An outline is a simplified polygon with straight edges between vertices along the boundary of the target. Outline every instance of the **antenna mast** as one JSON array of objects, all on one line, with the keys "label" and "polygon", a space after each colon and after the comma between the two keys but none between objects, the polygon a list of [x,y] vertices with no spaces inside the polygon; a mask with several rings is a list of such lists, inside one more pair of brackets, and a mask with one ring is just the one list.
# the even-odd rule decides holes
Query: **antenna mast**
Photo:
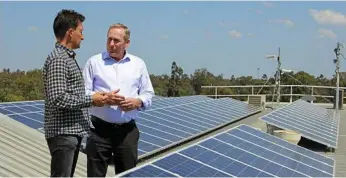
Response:
[{"label": "antenna mast", "polygon": [[277,104],[277,108],[280,102],[280,97],[281,89],[280,91],[281,86],[280,88],[281,76],[281,68],[280,53],[280,46],[278,49],[278,54],[277,59],[278,63],[276,76],[277,82],[276,80],[277,94],[277,99],[276,97]]},{"label": "antenna mast", "polygon": [[334,61],[336,64],[336,71],[335,69],[336,77],[336,93],[335,108],[336,112],[338,112],[339,106],[339,79],[340,81],[339,76],[340,60],[340,54],[341,56],[340,49],[344,47],[343,46],[342,44],[338,42],[337,45],[337,46],[334,50],[334,51],[336,55],[336,59]]},{"label": "antenna mast", "polygon": [[281,90],[280,89],[281,73],[281,68],[280,51],[280,46],[278,49],[278,55],[267,55],[267,57],[265,58],[272,59],[276,59],[277,61],[277,69],[275,75],[275,83],[273,91],[272,102],[273,103],[274,103],[274,99],[275,93],[276,91],[276,97],[277,107],[278,107],[280,100],[280,94]]}]

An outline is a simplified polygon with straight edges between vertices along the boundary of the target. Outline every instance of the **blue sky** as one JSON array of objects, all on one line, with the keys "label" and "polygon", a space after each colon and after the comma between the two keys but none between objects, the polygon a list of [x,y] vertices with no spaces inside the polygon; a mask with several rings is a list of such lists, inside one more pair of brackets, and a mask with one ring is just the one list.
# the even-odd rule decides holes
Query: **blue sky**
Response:
[{"label": "blue sky", "polygon": [[[77,50],[78,63],[83,67],[88,58],[105,50],[106,40],[106,35],[109,25],[119,22],[127,24],[131,31],[131,44],[129,52],[140,57],[146,62],[149,72],[155,74],[169,73],[172,61],[176,61],[188,74],[199,68],[206,68],[214,74],[222,74],[226,77],[248,75],[257,77],[257,68],[260,68],[260,74],[273,75],[277,63],[264,58],[268,54],[276,54],[279,46],[281,47],[282,63],[283,67],[296,71],[303,70],[314,75],[324,74],[329,77],[334,74],[335,66],[332,60],[336,57],[333,51],[338,41],[346,44],[346,2],[262,2],[258,1],[246,2],[152,2],[115,2],[0,2],[1,44],[2,59],[0,61],[1,68],[28,70],[36,68],[41,68],[47,55],[53,48],[55,40],[52,27],[53,20],[57,12],[64,8],[73,9],[85,15],[84,31],[85,39],[82,43],[82,48]],[[345,71],[346,60],[342,60],[340,70]],[[342,51],[346,54],[346,46]]]}]

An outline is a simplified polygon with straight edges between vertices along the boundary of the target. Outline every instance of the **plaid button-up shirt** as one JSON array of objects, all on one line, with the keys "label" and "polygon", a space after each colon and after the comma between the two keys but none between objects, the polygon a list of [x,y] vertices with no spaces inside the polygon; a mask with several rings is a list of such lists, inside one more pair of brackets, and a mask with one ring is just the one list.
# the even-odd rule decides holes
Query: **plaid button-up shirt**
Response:
[{"label": "plaid button-up shirt", "polygon": [[44,121],[44,125],[45,137],[48,138],[63,134],[76,135],[83,137],[89,135],[90,122],[86,108],[92,106],[92,101],[91,96],[86,95],[83,76],[76,60],[75,59],[75,52],[57,43],[54,50],[48,55],[43,68],[43,77],[45,98]]}]

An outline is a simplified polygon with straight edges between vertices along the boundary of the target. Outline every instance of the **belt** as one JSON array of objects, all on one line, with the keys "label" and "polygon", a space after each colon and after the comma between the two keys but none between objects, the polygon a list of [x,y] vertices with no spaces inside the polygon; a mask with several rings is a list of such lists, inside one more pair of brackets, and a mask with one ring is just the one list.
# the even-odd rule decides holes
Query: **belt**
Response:
[{"label": "belt", "polygon": [[115,126],[123,126],[135,124],[135,120],[133,119],[132,118],[129,122],[119,123],[112,123],[105,121],[102,119],[93,115],[91,115],[91,120],[94,121],[99,122],[106,125]]}]

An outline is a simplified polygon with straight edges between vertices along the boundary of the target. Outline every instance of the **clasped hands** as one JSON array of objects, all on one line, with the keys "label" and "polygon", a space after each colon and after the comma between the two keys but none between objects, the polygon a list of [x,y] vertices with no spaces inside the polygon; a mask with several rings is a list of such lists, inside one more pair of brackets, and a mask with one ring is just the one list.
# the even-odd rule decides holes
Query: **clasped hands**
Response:
[{"label": "clasped hands", "polygon": [[117,93],[121,90],[118,89],[117,90],[110,92],[98,92],[92,95],[93,105],[96,106],[100,107],[106,105],[104,104],[113,105],[119,106],[123,111],[131,111],[131,110],[139,108],[142,104],[142,102],[140,99],[134,98],[127,98]]}]

